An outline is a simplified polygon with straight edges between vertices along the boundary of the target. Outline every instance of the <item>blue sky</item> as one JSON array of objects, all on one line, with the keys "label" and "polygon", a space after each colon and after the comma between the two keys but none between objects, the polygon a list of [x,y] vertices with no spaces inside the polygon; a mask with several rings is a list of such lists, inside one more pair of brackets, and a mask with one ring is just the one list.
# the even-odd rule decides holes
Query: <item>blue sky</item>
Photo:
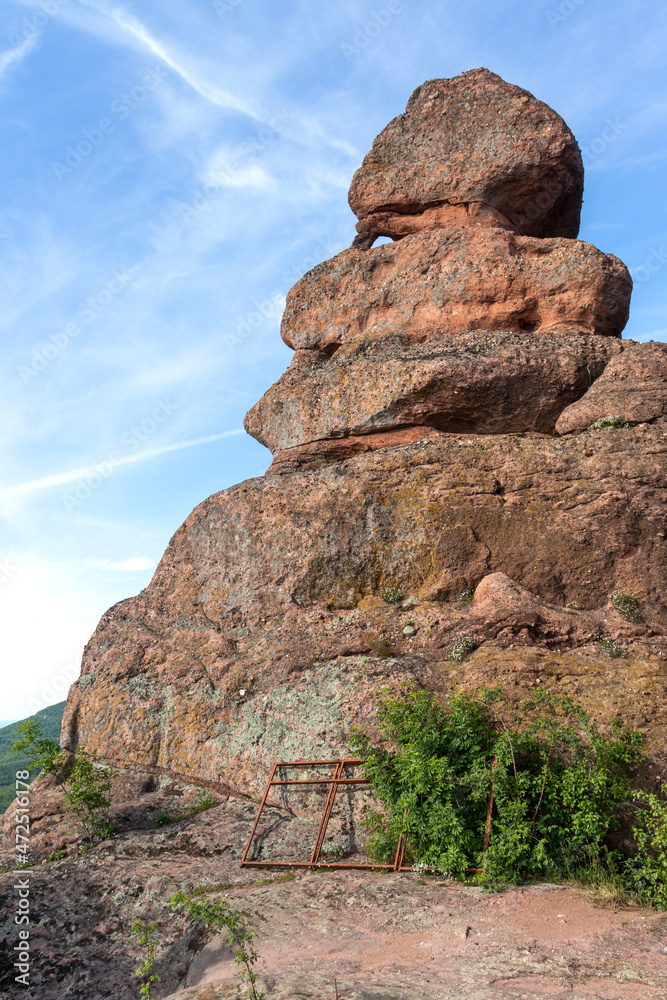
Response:
[{"label": "blue sky", "polygon": [[145,0],[118,5],[105,0],[4,0],[0,14],[0,291],[2,453],[0,468],[0,717],[17,718],[62,699],[77,670],[83,646],[105,608],[145,586],[172,534],[198,501],[236,482],[265,472],[270,454],[241,431],[244,413],[288,365],[291,353],[278,336],[280,315],[287,291],[304,271],[350,244],[355,224],[346,199],[350,179],[377,132],[404,107],[411,90],[426,78],[449,76],[483,65],[533,92],[563,115],[581,143],[587,169],[581,237],[624,259],[636,278],[628,338],[666,340],[667,212],[663,188],[667,156],[667,7],[662,3],[607,0],[468,0],[462,3],[397,0],[315,2],[251,0]]}]

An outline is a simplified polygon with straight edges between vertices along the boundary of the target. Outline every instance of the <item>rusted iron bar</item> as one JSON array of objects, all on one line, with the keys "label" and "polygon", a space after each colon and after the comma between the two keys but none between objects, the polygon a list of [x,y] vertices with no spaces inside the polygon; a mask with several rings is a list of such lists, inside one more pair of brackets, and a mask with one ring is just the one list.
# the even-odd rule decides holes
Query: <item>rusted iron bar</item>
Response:
[{"label": "rusted iron bar", "polygon": [[[306,862],[282,861],[278,862],[260,861],[245,861],[242,866],[291,868],[295,867],[312,869],[321,868],[360,869],[385,869],[390,871],[394,870],[393,863],[388,863],[356,864],[350,863],[338,863],[322,861],[314,864],[310,861]],[[409,868],[405,868],[407,871],[412,870]]]},{"label": "rusted iron bar", "polygon": [[[322,766],[336,767],[341,762],[340,758],[339,760],[329,761],[307,761],[285,762],[279,762],[275,765],[277,768],[284,767]],[[363,759],[344,759],[342,762],[345,766],[350,765],[359,765],[364,763]]]},{"label": "rusted iron bar", "polygon": [[328,824],[336,794],[337,788],[337,782],[341,775],[344,766],[344,762],[340,761],[336,768],[335,775],[330,787],[328,795],[317,836],[311,860],[314,865],[317,862]]},{"label": "rusted iron bar", "polygon": [[272,786],[285,785],[312,784],[320,784],[331,783],[342,784],[346,783],[363,784],[369,784],[370,779],[364,778],[340,778],[333,777],[322,779],[298,779],[278,780],[271,782]]},{"label": "rusted iron bar", "polygon": [[254,823],[250,835],[244,854],[241,861],[241,865],[246,864],[246,857],[251,845],[264,806],[271,786],[276,769],[280,765],[274,764],[270,777],[268,782]]},{"label": "rusted iron bar", "polygon": [[[412,870],[412,866],[407,866],[403,864],[407,845],[407,834],[402,833],[399,837],[393,863],[357,864],[320,861],[320,855],[333,809],[338,786],[342,784],[366,786],[370,783],[368,777],[348,778],[342,777],[345,766],[364,764],[359,758],[333,761],[309,761],[279,762],[274,765],[268,782],[240,866],[249,867],[280,868],[378,870],[403,872]],[[328,784],[329,788],[319,825],[310,861],[250,861],[246,860],[263,810],[267,802],[270,789],[275,786],[304,785]],[[324,779],[274,779],[277,768],[307,767],[334,767],[334,775]],[[493,804],[493,784],[488,804],[484,838],[484,850],[488,850]],[[468,873],[481,872],[484,868],[474,869],[467,869]],[[494,757],[492,767],[495,772],[498,760]],[[403,818],[407,817],[407,809]]]},{"label": "rusted iron bar", "polygon": [[[227,798],[233,797],[250,801],[251,797],[227,784],[176,771],[166,767],[148,762],[134,761],[103,754],[96,753],[92,755],[96,760],[110,762],[127,771],[151,775],[158,774],[173,778],[180,781],[184,784],[205,789],[210,789]],[[69,748],[63,748],[69,753],[75,752]]]},{"label": "rusted iron bar", "polygon": [[[245,850],[241,862],[241,866],[272,867],[292,867],[315,868],[323,864],[318,861],[334,802],[338,783],[365,785],[370,784],[367,778],[342,778],[345,767],[363,764],[363,760],[350,758],[335,761],[308,761],[276,762],[273,767]],[[328,784],[329,789],[310,862],[284,862],[248,861],[247,856],[252,844],[262,812],[267,802],[270,789],[275,786],[303,785]],[[334,771],[333,776],[325,779],[275,779],[275,773],[280,768],[321,767],[333,767]],[[370,868],[383,869],[393,867],[388,865],[376,865],[330,864],[324,863],[325,867],[350,868]]]}]

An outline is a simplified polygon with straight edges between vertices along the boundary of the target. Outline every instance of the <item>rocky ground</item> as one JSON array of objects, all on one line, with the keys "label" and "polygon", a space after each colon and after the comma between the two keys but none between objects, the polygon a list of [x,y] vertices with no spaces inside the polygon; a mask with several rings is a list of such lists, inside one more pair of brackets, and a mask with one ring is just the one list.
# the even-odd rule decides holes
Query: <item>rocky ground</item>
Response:
[{"label": "rocky ground", "polygon": [[656,1000],[667,996],[667,915],[589,898],[582,889],[550,885],[510,888],[498,894],[419,873],[389,873],[336,870],[282,872],[240,868],[239,861],[257,808],[254,802],[231,798],[196,816],[156,830],[129,830],[87,852],[36,866],[31,881],[33,908],[33,976],[30,988],[15,986],[7,958],[12,946],[15,872],[0,875],[0,901],[5,941],[0,981],[3,999],[21,995],[28,1000],[129,1000],[139,996],[140,982],[133,973],[144,957],[129,929],[135,919],[158,921],[157,969],[162,977],[155,996],[184,1000],[211,1000],[241,996],[232,956],[217,936],[168,913],[168,899],[176,890],[199,890],[206,899],[225,899],[245,912],[256,928],[261,987],[270,998],[327,998],[343,1000],[424,1000],[428,998],[488,1000],[550,997],[554,1000]]}]

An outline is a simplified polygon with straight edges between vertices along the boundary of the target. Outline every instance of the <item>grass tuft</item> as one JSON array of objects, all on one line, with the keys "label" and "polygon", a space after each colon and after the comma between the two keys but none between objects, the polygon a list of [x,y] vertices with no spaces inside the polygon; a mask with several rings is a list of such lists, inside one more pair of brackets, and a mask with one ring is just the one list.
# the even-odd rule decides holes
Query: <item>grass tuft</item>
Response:
[{"label": "grass tuft", "polygon": [[598,430],[612,428],[627,428],[631,425],[619,415],[610,415],[599,419],[589,425],[588,430]]}]

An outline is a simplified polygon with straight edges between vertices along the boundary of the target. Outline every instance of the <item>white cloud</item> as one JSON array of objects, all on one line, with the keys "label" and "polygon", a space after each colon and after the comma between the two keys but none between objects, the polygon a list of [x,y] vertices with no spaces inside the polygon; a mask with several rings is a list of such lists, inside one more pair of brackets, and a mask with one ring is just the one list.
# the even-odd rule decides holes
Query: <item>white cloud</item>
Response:
[{"label": "white cloud", "polygon": [[124,572],[134,572],[152,569],[155,565],[155,561],[147,557],[139,557],[131,558],[120,562],[110,563],[109,568]]},{"label": "white cloud", "polygon": [[240,111],[254,118],[258,118],[256,111],[248,101],[231,91],[220,89],[204,80],[188,67],[161,42],[153,36],[145,26],[133,15],[126,12],[120,7],[111,8],[86,0],[81,0],[88,6],[93,8],[107,17],[153,55],[158,58],[174,72],[197,93],[206,100],[218,107]]},{"label": "white cloud", "polygon": [[238,168],[228,169],[215,167],[209,171],[206,177],[206,182],[232,188],[240,188],[247,187],[259,189],[268,189],[273,183],[273,179],[263,167],[257,164],[250,164]]},{"label": "white cloud", "polygon": [[99,596],[91,595],[90,587],[66,566],[44,562],[32,562],[16,566],[0,588],[0,631],[3,648],[2,695],[3,713],[19,717],[65,699],[70,685],[78,675],[82,650],[101,611]]},{"label": "white cloud", "polygon": [[0,80],[3,79],[14,65],[22,61],[30,52],[33,48],[37,37],[33,35],[26,39],[17,46],[0,54]]},{"label": "white cloud", "polygon": [[620,165],[623,167],[638,167],[645,166],[658,161],[664,160],[667,156],[667,149],[662,149],[643,156],[628,158],[623,161]]},{"label": "white cloud", "polygon": [[105,568],[115,570],[122,572],[135,572],[148,570],[154,568],[155,564],[155,560],[142,556],[138,556],[117,562],[113,562],[108,559],[86,559],[84,562],[85,566],[92,569],[101,568]]}]

